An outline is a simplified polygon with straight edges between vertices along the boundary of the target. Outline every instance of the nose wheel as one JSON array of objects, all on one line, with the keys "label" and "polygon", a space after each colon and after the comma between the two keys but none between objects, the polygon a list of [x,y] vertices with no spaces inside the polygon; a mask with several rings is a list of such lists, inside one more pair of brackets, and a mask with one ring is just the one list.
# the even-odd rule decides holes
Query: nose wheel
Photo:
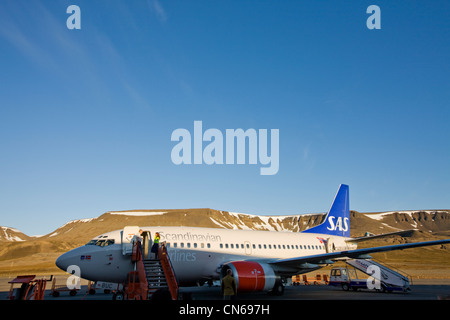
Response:
[{"label": "nose wheel", "polygon": [[120,301],[124,300],[124,293],[120,291],[118,292],[114,292],[112,298],[113,301]]}]

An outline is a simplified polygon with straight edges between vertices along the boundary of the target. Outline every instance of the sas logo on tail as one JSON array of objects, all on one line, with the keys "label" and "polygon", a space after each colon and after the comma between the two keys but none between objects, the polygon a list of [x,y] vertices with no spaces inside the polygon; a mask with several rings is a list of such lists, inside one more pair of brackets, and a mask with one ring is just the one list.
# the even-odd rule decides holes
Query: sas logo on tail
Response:
[{"label": "sas logo on tail", "polygon": [[332,216],[331,215],[328,219],[330,226],[326,228],[331,231],[336,231],[337,229],[340,231],[348,231],[348,226],[349,218],[345,218],[339,217],[338,218],[335,224],[335,221],[336,217]]}]

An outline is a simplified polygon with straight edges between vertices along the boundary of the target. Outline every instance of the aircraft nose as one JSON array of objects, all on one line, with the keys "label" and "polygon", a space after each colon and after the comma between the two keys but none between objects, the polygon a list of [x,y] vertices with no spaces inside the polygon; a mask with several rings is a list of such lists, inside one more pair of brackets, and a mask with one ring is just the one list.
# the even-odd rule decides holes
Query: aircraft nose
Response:
[{"label": "aircraft nose", "polygon": [[78,251],[76,249],[65,253],[60,256],[56,259],[55,263],[57,267],[64,271],[68,271],[67,270],[70,265],[76,265],[80,258],[79,259],[79,254],[75,251]]}]

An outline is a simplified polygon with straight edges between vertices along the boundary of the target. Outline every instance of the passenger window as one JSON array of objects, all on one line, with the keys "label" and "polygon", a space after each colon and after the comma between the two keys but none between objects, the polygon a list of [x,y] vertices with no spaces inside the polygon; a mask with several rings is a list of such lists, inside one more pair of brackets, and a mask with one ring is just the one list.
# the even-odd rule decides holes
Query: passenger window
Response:
[{"label": "passenger window", "polygon": [[234,249],[234,244],[230,244],[231,249]]},{"label": "passenger window", "polygon": [[176,242],[173,244],[175,249],[176,247],[177,249],[177,243]]},{"label": "passenger window", "polygon": [[209,242],[207,245],[207,248],[211,248],[211,244]]},{"label": "passenger window", "polygon": [[180,247],[183,248],[184,248],[184,242],[182,242],[181,244],[180,242]]}]

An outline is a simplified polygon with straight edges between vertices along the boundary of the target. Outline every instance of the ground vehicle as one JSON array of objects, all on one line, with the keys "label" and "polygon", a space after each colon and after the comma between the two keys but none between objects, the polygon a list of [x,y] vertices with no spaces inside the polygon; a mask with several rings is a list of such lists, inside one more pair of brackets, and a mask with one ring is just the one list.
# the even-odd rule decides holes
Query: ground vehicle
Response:
[{"label": "ground vehicle", "polygon": [[[401,291],[405,292],[409,290],[410,279],[406,276],[383,265],[370,259],[354,259],[346,261],[346,267],[336,267],[331,270],[329,285],[337,286],[341,286],[343,290],[374,289],[378,291],[384,292]],[[358,279],[356,269],[357,269],[370,276],[367,278],[362,278]]]},{"label": "ground vehicle", "polygon": [[341,286],[343,290],[348,291],[350,288],[354,290],[363,289],[367,289],[367,279],[356,279],[356,271],[351,277],[348,273],[353,273],[352,270],[345,267],[338,267],[332,269],[330,273],[330,280],[329,285],[336,286]]}]

